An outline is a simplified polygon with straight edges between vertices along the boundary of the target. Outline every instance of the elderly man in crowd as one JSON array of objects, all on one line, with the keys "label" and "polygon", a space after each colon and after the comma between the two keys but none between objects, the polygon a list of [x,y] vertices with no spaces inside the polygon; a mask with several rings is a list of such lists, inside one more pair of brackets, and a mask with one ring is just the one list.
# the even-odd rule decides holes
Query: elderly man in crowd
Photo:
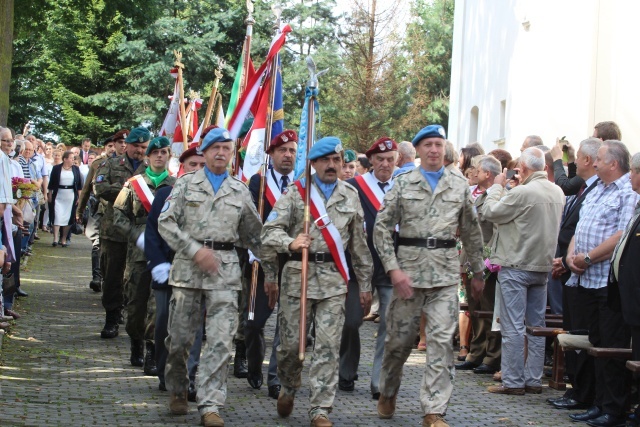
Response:
[{"label": "elderly man in crowd", "polygon": [[[500,369],[501,347],[500,333],[491,329],[491,319],[481,318],[473,316],[474,311],[494,311],[497,272],[492,272],[485,282],[484,290],[480,298],[476,298],[468,283],[466,291],[471,315],[471,323],[473,334],[470,344],[470,351],[463,363],[456,365],[456,369],[465,370],[472,370],[478,374],[493,374]],[[494,232],[495,224],[484,217],[482,210],[487,198],[487,191],[494,183],[495,178],[502,172],[501,163],[495,158],[491,156],[480,156],[477,164],[478,188],[481,192],[473,203],[477,210],[483,237],[483,241],[485,248],[490,245]]]},{"label": "elderly man in crowd", "polygon": [[498,276],[501,292],[500,320],[502,337],[502,385],[489,387],[489,392],[524,396],[525,392],[541,393],[541,382],[544,360],[544,337],[527,336],[528,352],[525,363],[525,323],[530,326],[544,326],[547,276],[551,269],[556,246],[558,231],[565,200],[562,191],[547,179],[544,154],[537,148],[527,148],[521,154],[518,173],[515,177],[510,192],[505,189],[507,183],[506,172],[497,176],[488,192],[482,211],[485,219],[497,224],[496,236],[491,249],[490,262],[502,267]]},{"label": "elderly man in crowd", "polygon": [[395,164],[399,167],[392,173],[394,177],[398,175],[409,171],[415,168],[416,149],[411,142],[407,141],[403,141],[398,144],[398,158]]},{"label": "elderly man in crowd", "polygon": [[[597,347],[625,348],[629,346],[629,336],[621,313],[610,309],[607,287],[610,267],[609,261],[614,249],[631,218],[639,198],[632,188],[629,173],[629,152],[621,141],[607,140],[599,149],[594,165],[600,180],[584,201],[576,231],[567,251],[567,264],[573,273],[567,284],[577,286],[575,301],[577,309],[574,318],[573,328],[588,330],[590,343]],[[587,421],[589,425],[600,427],[623,425],[627,399],[624,362],[616,359],[596,359],[593,371],[587,362],[576,367],[576,377],[595,375],[595,404],[583,414],[570,415],[574,421]]]},{"label": "elderly man in crowd", "polygon": [[544,144],[540,136],[536,135],[530,135],[525,138],[525,139],[520,149],[521,153],[522,152],[528,148],[536,147],[539,146],[544,145]]},{"label": "elderly man in crowd", "polygon": [[[412,350],[419,326],[421,313],[426,314],[426,334],[429,340],[426,350],[426,361],[420,396],[423,418],[422,425],[428,427],[448,427],[444,417],[453,389],[454,366],[452,340],[458,320],[458,294],[459,268],[455,237],[458,231],[467,250],[474,275],[473,286],[479,288],[483,287],[482,235],[466,179],[444,167],[445,149],[445,131],[441,125],[430,125],[419,131],[412,141],[421,160],[420,167],[397,177],[394,186],[386,194],[375,223],[373,241],[384,269],[388,274],[394,289],[386,318],[387,332],[379,387],[380,395],[377,408],[379,417],[385,419],[393,417],[402,376],[403,366]],[[399,226],[398,250],[396,254],[394,238],[395,228]]]}]

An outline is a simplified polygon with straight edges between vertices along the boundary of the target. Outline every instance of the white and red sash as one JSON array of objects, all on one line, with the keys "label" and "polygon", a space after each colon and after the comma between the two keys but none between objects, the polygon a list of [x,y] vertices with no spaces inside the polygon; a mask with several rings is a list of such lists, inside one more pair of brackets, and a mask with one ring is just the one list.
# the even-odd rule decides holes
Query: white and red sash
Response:
[{"label": "white and red sash", "polygon": [[147,213],[149,213],[154,199],[154,196],[145,180],[142,175],[136,175],[128,180],[134,190],[136,194],[140,200]]},{"label": "white and red sash", "polygon": [[265,197],[272,208],[281,195],[282,193],[275,180],[273,175],[273,171],[269,170],[266,175]]},{"label": "white and red sash", "polygon": [[385,194],[382,190],[377,184],[379,183],[375,178],[372,173],[365,173],[367,174],[355,176],[355,179],[365,195],[376,211],[379,211],[381,205]]},{"label": "white and red sash", "polygon": [[[317,189],[312,185],[310,185],[311,189],[310,196],[310,212],[316,225],[320,230],[338,269],[345,282],[348,283],[349,279],[349,272],[345,254],[343,241],[338,230],[328,216],[324,202]],[[305,199],[305,189],[302,185],[301,181],[297,180],[295,184],[303,200]]]}]

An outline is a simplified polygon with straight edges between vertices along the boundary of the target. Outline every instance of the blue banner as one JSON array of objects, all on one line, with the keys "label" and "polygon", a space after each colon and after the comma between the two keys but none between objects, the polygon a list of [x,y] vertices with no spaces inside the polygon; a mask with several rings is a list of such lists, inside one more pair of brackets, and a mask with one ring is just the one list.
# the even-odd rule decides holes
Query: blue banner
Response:
[{"label": "blue banner", "polygon": [[273,106],[272,123],[272,128],[270,140],[284,131],[284,123],[283,100],[283,93],[281,69],[280,58],[278,55],[278,62],[276,78],[276,83]]},{"label": "blue banner", "polygon": [[[303,106],[301,115],[300,128],[298,134],[298,146],[296,158],[295,171],[294,175],[296,179],[301,179],[305,171],[307,148],[307,138],[309,127],[308,118],[309,114],[308,107],[310,98],[314,96],[314,107],[316,123],[319,122],[319,104],[317,99],[318,89],[307,87],[305,93],[305,100]],[[315,126],[313,126],[313,131],[314,133],[310,141],[315,142]]]}]

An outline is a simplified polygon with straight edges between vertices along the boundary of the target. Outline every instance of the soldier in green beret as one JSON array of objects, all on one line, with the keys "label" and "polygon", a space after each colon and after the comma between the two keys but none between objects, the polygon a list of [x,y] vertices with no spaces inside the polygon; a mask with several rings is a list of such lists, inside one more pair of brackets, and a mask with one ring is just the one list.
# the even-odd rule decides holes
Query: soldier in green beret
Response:
[{"label": "soldier in green beret", "polygon": [[[127,236],[122,234],[113,225],[113,205],[125,182],[134,175],[143,173],[148,165],[144,160],[145,153],[150,139],[150,133],[146,128],[140,127],[134,129],[125,136],[126,147],[123,155],[103,160],[98,167],[94,183],[94,193],[100,200],[102,210],[104,214],[100,223],[101,249],[101,267],[103,274],[103,290],[102,303],[106,313],[106,319],[104,327],[101,333],[101,338],[114,338],[118,335],[119,323],[124,302],[123,287],[124,271],[126,262],[127,246]],[[136,358],[132,357],[132,363],[139,366],[143,364],[142,353],[135,353]]]},{"label": "soldier in green beret", "polygon": [[141,348],[146,343],[146,355],[144,359],[144,374],[151,376],[157,376],[154,339],[155,313],[155,302],[154,295],[151,291],[151,274],[147,267],[147,260],[144,254],[144,231],[155,192],[165,186],[173,186],[176,179],[168,174],[167,165],[170,155],[170,140],[163,136],[155,138],[150,142],[146,150],[149,164],[143,173],[134,176],[125,182],[114,204],[114,218],[113,225],[124,235],[128,237],[128,244],[125,274],[125,291],[128,299],[126,330],[131,339],[132,359],[142,353]]},{"label": "soldier in green beret", "polygon": [[350,149],[344,150],[344,163],[342,167],[341,175],[340,179],[344,181],[355,177],[356,173],[357,161],[357,157],[356,152]]}]

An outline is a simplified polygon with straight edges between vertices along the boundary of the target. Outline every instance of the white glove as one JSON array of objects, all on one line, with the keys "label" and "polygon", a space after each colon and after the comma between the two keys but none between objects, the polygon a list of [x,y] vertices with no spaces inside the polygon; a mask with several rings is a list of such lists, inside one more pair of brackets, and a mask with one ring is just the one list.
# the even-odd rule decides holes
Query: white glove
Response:
[{"label": "white glove", "polygon": [[255,257],[251,250],[248,250],[249,256],[249,263],[251,264],[255,261],[257,261],[259,264],[261,261],[260,259]]},{"label": "white glove", "polygon": [[168,281],[171,264],[167,262],[155,266],[151,271],[151,274],[154,281],[160,284],[162,284]]},{"label": "white glove", "polygon": [[141,250],[144,251],[145,245],[145,234],[143,231],[138,238],[136,242],[136,246]]}]

